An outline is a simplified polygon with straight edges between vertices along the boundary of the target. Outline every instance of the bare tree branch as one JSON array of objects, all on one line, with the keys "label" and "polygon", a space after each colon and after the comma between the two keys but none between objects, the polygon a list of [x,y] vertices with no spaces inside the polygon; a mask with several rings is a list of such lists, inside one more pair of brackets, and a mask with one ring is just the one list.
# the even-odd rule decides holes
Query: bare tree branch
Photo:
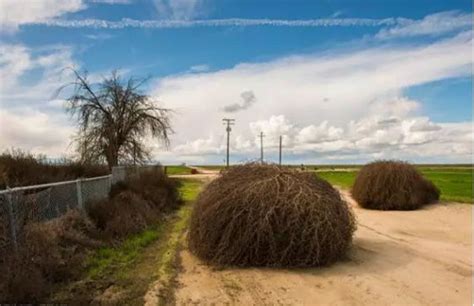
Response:
[{"label": "bare tree branch", "polygon": [[78,151],[83,161],[94,162],[106,161],[110,167],[123,163],[128,163],[135,161],[142,163],[149,159],[150,153],[144,142],[147,136],[159,139],[168,147],[169,143],[169,135],[173,132],[170,123],[170,109],[161,108],[153,104],[149,97],[141,92],[140,88],[149,79],[136,79],[131,77],[124,83],[117,71],[113,71],[110,76],[105,78],[98,85],[87,80],[87,72],[80,73],[72,68],[75,77],[74,81],[64,85],[57,90],[56,96],[67,87],[74,86],[73,92],[67,99],[67,110],[77,121],[79,125],[79,131],[75,140]]}]

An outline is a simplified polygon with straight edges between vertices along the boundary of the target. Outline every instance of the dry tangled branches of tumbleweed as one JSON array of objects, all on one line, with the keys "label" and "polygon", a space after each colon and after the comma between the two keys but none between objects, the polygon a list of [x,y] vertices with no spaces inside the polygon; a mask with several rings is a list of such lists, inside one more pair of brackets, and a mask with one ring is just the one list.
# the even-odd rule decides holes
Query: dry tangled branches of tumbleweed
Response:
[{"label": "dry tangled branches of tumbleweed", "polygon": [[415,167],[405,162],[397,161],[377,161],[366,165],[361,169],[357,176],[352,189],[352,196],[358,202],[361,207],[372,209],[387,210],[411,210],[416,209],[426,204],[434,202],[439,199],[440,191],[432,182],[426,179],[419,173]]},{"label": "dry tangled branches of tumbleweed", "polygon": [[263,165],[251,163],[230,168],[209,184],[200,194],[194,206],[188,238],[190,250],[206,262],[221,265],[256,266],[317,266],[329,264],[342,257],[350,245],[355,227],[355,220],[351,210],[338,192],[327,182],[313,175],[273,165]]}]

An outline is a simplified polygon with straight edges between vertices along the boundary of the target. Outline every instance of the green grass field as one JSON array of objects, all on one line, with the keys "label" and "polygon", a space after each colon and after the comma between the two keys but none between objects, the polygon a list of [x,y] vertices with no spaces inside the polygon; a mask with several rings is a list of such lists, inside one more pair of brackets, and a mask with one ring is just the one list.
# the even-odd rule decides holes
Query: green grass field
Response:
[{"label": "green grass field", "polygon": [[208,170],[217,170],[215,171],[221,170],[226,168],[226,166],[224,165],[201,165],[197,166],[197,167]]},{"label": "green grass field", "polygon": [[316,172],[317,175],[322,178],[326,180],[332,184],[347,189],[351,187],[355,179],[357,172],[355,171],[347,172],[327,171],[322,171],[320,172]]},{"label": "green grass field", "polygon": [[173,175],[190,174],[191,172],[191,168],[184,166],[179,166],[173,165],[175,166],[166,166],[166,171],[167,175]]},{"label": "green grass field", "polygon": [[[467,203],[473,203],[473,192],[472,188],[473,180],[473,166],[468,164],[461,164],[457,165],[449,164],[426,164],[422,165],[415,165],[427,179],[431,180],[441,191],[441,200],[446,201],[451,201]],[[317,171],[316,174],[333,184],[348,189],[352,186],[358,171],[362,166],[360,165],[304,165],[306,171]],[[199,167],[206,169],[217,170],[224,168],[224,166],[216,165],[204,165]],[[290,167],[298,168],[301,165],[290,165]],[[336,171],[343,169],[351,171]]]},{"label": "green grass field", "polygon": [[[453,201],[467,203],[473,203],[473,192],[472,188],[473,180],[472,170],[469,168],[459,168],[437,167],[429,166],[431,167],[419,167],[420,170],[425,177],[433,182],[441,191],[441,200],[446,201]],[[330,182],[330,183],[347,189],[351,187],[357,174],[357,171],[344,172],[342,171],[322,171],[315,173]]]}]

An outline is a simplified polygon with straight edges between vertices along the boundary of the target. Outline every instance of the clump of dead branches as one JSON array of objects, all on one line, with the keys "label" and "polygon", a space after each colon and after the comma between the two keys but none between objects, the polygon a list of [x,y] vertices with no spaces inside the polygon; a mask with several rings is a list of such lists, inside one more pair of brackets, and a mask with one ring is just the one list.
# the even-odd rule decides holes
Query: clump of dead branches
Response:
[{"label": "clump of dead branches", "polygon": [[221,176],[209,184],[200,194],[195,204],[188,237],[190,250],[204,261],[220,265],[259,266],[317,266],[329,264],[342,257],[350,245],[355,227],[355,221],[352,212],[340,195],[329,183],[313,175],[275,166],[251,163],[231,168],[223,172]]},{"label": "clump of dead branches", "polygon": [[405,162],[397,161],[377,161],[366,165],[359,171],[352,189],[352,196],[358,202],[361,207],[372,209],[387,210],[411,210],[416,209],[426,204],[434,202],[438,200],[440,195],[440,191],[433,183],[422,176],[415,167]]}]

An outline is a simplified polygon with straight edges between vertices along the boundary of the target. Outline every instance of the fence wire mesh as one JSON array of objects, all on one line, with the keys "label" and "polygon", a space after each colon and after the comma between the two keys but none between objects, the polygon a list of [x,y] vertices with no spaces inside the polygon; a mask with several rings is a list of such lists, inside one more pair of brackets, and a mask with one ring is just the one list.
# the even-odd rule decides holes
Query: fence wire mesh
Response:
[{"label": "fence wire mesh", "polygon": [[16,248],[17,243],[22,234],[24,226],[30,222],[39,222],[53,219],[61,216],[71,209],[85,209],[87,202],[100,200],[107,198],[112,185],[121,181],[137,176],[142,172],[156,166],[128,167],[122,166],[112,168],[112,174],[98,177],[30,186],[14,188],[0,191],[0,253],[11,248]]}]

